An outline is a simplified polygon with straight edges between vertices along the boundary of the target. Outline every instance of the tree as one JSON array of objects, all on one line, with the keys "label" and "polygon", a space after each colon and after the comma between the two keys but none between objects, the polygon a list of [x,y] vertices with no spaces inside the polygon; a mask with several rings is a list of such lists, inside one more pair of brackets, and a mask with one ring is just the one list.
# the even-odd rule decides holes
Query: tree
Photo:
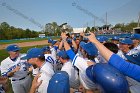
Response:
[{"label": "tree", "polygon": [[90,27],[87,27],[85,31],[85,33],[89,33],[90,29]]}]

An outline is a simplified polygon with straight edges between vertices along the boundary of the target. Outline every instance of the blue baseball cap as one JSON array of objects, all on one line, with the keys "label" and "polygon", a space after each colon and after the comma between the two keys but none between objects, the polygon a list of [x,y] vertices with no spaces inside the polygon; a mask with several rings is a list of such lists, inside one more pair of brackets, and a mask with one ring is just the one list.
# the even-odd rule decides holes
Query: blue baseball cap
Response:
[{"label": "blue baseball cap", "polygon": [[48,93],[70,93],[70,89],[69,76],[67,72],[63,71],[59,71],[55,73],[49,81],[47,92]]},{"label": "blue baseball cap", "polygon": [[48,46],[44,46],[42,49],[43,52],[50,51],[50,47]]},{"label": "blue baseball cap", "polygon": [[98,51],[96,47],[93,43],[89,42],[90,43],[86,43],[81,47],[89,54],[87,55],[93,56],[97,56],[98,55]]},{"label": "blue baseball cap", "polygon": [[72,39],[68,38],[67,41],[68,44],[72,44]]},{"label": "blue baseball cap", "polygon": [[132,34],[131,37],[131,39],[136,39],[140,40],[140,34]]},{"label": "blue baseball cap", "polygon": [[125,44],[131,44],[129,45],[133,44],[133,41],[129,38],[125,38],[121,40],[120,39],[120,43]]},{"label": "blue baseball cap", "polygon": [[119,40],[119,37],[115,36],[111,39],[114,40]]},{"label": "blue baseball cap", "polygon": [[21,48],[17,45],[9,45],[9,47],[8,45],[6,49],[9,53],[9,51],[13,51],[13,52],[21,50]]},{"label": "blue baseball cap", "polygon": [[67,51],[62,50],[61,52],[60,50],[57,54],[57,56],[58,56],[64,59],[69,59],[69,57],[66,52]]},{"label": "blue baseball cap", "polygon": [[44,54],[41,48],[32,48],[27,51],[27,55],[21,59],[26,59],[37,58],[43,56],[44,56]]},{"label": "blue baseball cap", "polygon": [[88,41],[90,39],[83,37],[84,42],[85,41]]},{"label": "blue baseball cap", "polygon": [[105,40],[103,41],[108,41],[110,39],[106,36],[102,36],[102,38]]},{"label": "blue baseball cap", "polygon": [[53,41],[50,37],[48,40],[48,43],[51,43]]},{"label": "blue baseball cap", "polygon": [[96,39],[100,42],[108,41],[108,37],[104,36],[101,36]]},{"label": "blue baseball cap", "polygon": [[54,45],[57,41],[58,40],[52,40],[51,44]]},{"label": "blue baseball cap", "polygon": [[82,40],[79,45],[81,47],[85,44],[84,40],[83,42]]}]

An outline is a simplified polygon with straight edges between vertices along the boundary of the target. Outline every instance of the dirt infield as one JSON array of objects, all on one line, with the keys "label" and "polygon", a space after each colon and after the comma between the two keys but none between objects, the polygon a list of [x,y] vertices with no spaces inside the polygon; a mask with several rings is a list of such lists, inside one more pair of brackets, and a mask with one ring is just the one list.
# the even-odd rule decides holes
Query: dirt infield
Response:
[{"label": "dirt infield", "polygon": [[[12,43],[18,45],[20,47],[35,46],[38,45],[47,45],[48,44],[48,40],[44,40],[40,41],[36,41],[30,42],[16,43]],[[0,45],[0,50],[3,49],[4,49],[10,44],[2,44],[4,45]]]}]

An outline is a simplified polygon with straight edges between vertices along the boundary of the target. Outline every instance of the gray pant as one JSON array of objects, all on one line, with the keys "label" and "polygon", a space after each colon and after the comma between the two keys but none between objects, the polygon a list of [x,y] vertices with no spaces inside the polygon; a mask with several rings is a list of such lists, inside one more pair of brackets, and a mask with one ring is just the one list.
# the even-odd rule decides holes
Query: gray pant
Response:
[{"label": "gray pant", "polygon": [[14,92],[15,93],[28,93],[30,89],[32,81],[32,80],[30,75],[25,78],[26,79],[16,81],[12,81],[12,82],[11,85],[12,83],[12,88]]}]

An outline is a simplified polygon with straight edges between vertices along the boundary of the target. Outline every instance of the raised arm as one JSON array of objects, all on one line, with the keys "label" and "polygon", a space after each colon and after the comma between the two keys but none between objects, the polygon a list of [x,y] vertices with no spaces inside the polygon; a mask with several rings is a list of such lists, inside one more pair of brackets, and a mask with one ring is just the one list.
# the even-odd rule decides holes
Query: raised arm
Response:
[{"label": "raised arm", "polygon": [[138,65],[127,62],[119,56],[115,54],[112,53],[114,52],[112,52],[103,45],[98,41],[93,33],[89,33],[92,35],[86,37],[91,41],[91,42],[95,44],[95,45],[98,49],[102,56],[106,59],[109,64],[113,66],[120,71],[125,75],[126,75],[140,82],[140,66],[138,66]]},{"label": "raised arm", "polygon": [[62,43],[63,41],[64,47],[67,53],[71,60],[73,60],[75,56],[75,54],[71,49],[69,44],[67,43],[66,38],[67,38],[66,33],[61,33]]},{"label": "raised arm", "polygon": [[[90,42],[92,42],[93,44],[95,44],[96,47],[96,46],[100,53],[106,60],[109,61],[110,57],[112,56],[113,52],[110,51],[109,49],[106,48],[105,46],[98,41],[93,33],[90,32],[90,35],[89,36],[85,36],[87,38],[90,40]],[[84,35],[83,35],[84,36]]]},{"label": "raised arm", "polygon": [[75,50],[77,50],[78,46],[77,48],[77,45],[74,40],[74,34],[71,35],[72,39],[72,44]]},{"label": "raised arm", "polygon": [[60,47],[57,49],[62,50],[63,44],[62,39],[61,41],[58,47]]}]

